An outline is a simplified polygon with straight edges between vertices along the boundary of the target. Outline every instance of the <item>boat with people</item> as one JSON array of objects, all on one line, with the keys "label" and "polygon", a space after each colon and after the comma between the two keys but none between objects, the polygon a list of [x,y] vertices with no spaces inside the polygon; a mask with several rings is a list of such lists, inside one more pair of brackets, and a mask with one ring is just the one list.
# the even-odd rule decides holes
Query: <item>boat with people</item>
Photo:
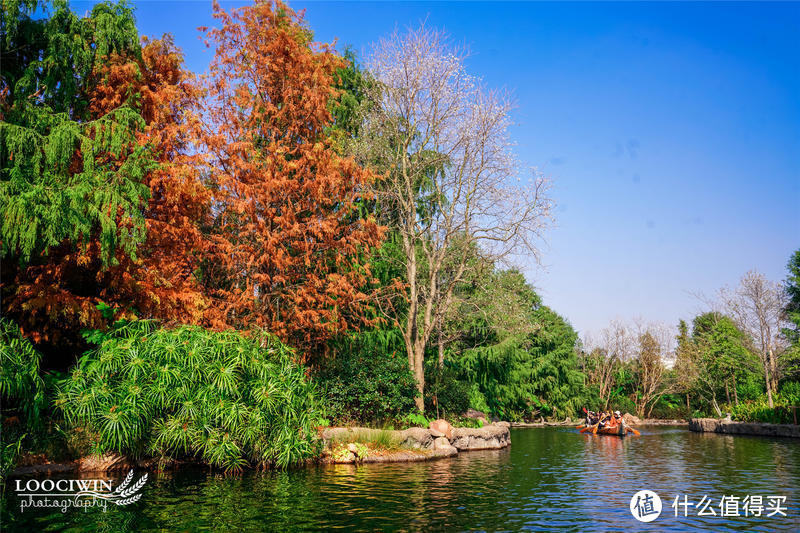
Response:
[{"label": "boat with people", "polygon": [[618,410],[613,412],[594,412],[584,409],[586,416],[584,423],[578,427],[581,433],[586,433],[617,436],[623,437],[631,433],[639,437],[640,432],[627,424]]}]

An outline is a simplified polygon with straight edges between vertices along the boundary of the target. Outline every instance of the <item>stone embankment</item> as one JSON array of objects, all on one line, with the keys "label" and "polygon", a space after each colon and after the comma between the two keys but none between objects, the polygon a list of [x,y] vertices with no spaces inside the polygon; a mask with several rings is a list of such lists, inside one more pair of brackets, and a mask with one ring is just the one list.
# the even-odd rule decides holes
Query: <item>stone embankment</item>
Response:
[{"label": "stone embankment", "polygon": [[[399,431],[383,430],[356,427],[326,428],[320,431],[327,450],[337,442],[346,444],[350,453],[326,453],[323,457],[323,463],[347,463],[404,462],[421,461],[453,456],[463,451],[501,449],[510,445],[510,424],[506,422],[499,422],[478,428],[465,428],[453,427],[444,420],[438,420],[431,423],[428,429],[417,427]],[[368,443],[381,440],[394,442],[394,449],[377,453],[369,453],[365,456],[359,457],[358,443]]]},{"label": "stone embankment", "polygon": [[710,432],[726,434],[755,435],[775,437],[781,437],[800,438],[800,425],[739,422],[728,419],[700,418],[692,418],[689,423],[689,430],[697,432]]}]

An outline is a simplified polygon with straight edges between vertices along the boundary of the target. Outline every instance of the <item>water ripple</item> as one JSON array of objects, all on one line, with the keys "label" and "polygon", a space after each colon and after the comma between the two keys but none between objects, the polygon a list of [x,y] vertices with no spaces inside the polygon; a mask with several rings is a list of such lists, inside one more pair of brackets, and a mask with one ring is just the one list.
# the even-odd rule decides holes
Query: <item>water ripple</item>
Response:
[{"label": "water ripple", "polygon": [[[464,453],[455,458],[427,463],[401,464],[337,465],[299,470],[227,477],[191,471],[155,476],[141,501],[135,506],[110,508],[105,515],[94,510],[59,512],[28,511],[22,515],[12,493],[3,500],[3,531],[147,531],[168,530],[191,531],[305,531],[328,530],[365,531],[385,530],[400,531],[537,531],[557,529],[580,531],[614,531],[667,529],[681,531],[700,528],[718,531],[799,531],[800,442],[788,440],[689,433],[685,428],[650,428],[639,439],[581,435],[569,428],[513,430],[511,449]],[[787,495],[788,518],[735,518],[675,516],[670,504],[678,493],[698,501],[704,494],[718,501],[722,495]],[[656,523],[640,525],[627,510],[631,495],[647,487],[662,496],[664,508]]]}]

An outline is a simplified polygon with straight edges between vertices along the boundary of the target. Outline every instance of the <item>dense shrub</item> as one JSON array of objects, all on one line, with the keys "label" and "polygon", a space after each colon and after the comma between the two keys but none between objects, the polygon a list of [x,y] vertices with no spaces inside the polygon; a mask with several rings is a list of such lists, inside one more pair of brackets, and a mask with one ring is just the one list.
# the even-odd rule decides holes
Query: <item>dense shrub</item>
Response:
[{"label": "dense shrub", "polygon": [[785,424],[793,423],[794,419],[790,406],[798,404],[785,402],[781,395],[776,395],[774,407],[770,408],[765,396],[753,401],[741,402],[737,405],[729,406],[723,406],[723,411],[727,411],[731,413],[732,419],[740,421]]},{"label": "dense shrub", "polygon": [[619,395],[611,399],[609,403],[609,410],[618,410],[623,413],[636,413],[636,407],[635,403],[630,397],[624,396]]},{"label": "dense shrub", "polygon": [[470,383],[470,387],[468,393],[469,407],[478,411],[488,414],[490,410],[488,403],[480,387],[477,383]]},{"label": "dense shrub", "polygon": [[408,361],[400,332],[395,329],[375,329],[341,337],[333,343],[334,353],[316,375],[326,397],[330,416],[336,422],[381,422],[401,419],[404,415],[417,410],[414,401],[417,394],[415,381],[408,367]]},{"label": "dense shrub", "polygon": [[[744,376],[744,378],[737,381],[736,386],[736,392],[740,401],[756,400],[765,394],[765,389],[763,373],[749,373]],[[723,394],[724,390],[719,392]]]},{"label": "dense shrub", "polygon": [[665,394],[656,402],[650,415],[652,418],[667,419],[682,419],[689,418],[691,415],[686,406],[685,399],[682,395],[676,394]]},{"label": "dense shrub", "polygon": [[469,382],[460,379],[457,369],[452,366],[450,360],[445,360],[445,364],[440,366],[436,357],[430,357],[426,362],[425,391],[425,407],[427,415],[432,415],[438,412],[440,416],[451,415],[460,415],[466,412],[470,405],[470,394],[472,386]]},{"label": "dense shrub", "polygon": [[166,457],[191,457],[228,470],[238,470],[248,464],[255,466],[275,465],[284,467],[311,456],[318,451],[314,428],[321,413],[315,387],[305,376],[304,370],[290,359],[292,352],[274,337],[263,332],[254,332],[249,338],[232,331],[214,333],[194,326],[165,329],[150,321],[135,321],[118,325],[110,334],[94,336],[99,346],[83,356],[61,388],[57,402],[67,421],[97,434],[96,452],[112,451],[134,455],[149,454]]},{"label": "dense shrub", "polygon": [[794,381],[790,381],[782,384],[779,393],[780,400],[787,405],[800,407],[800,382]]}]

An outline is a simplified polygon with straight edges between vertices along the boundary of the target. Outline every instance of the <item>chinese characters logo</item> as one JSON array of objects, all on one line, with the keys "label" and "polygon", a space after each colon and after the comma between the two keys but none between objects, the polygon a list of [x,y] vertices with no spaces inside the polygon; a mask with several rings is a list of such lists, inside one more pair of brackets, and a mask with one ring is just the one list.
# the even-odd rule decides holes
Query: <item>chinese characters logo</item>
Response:
[{"label": "chinese characters logo", "polygon": [[632,515],[641,522],[650,522],[656,519],[661,514],[662,504],[660,497],[655,492],[648,490],[642,490],[633,495],[630,502],[630,510]]},{"label": "chinese characters logo", "polygon": [[687,495],[677,495],[672,504],[675,516],[689,517],[691,507],[697,511],[695,516],[728,517],[765,517],[770,518],[775,516],[782,517],[787,517],[786,496],[770,495],[765,497],[761,495],[748,495],[743,497],[732,495],[723,495],[718,504],[706,495],[696,502],[690,501]]}]

